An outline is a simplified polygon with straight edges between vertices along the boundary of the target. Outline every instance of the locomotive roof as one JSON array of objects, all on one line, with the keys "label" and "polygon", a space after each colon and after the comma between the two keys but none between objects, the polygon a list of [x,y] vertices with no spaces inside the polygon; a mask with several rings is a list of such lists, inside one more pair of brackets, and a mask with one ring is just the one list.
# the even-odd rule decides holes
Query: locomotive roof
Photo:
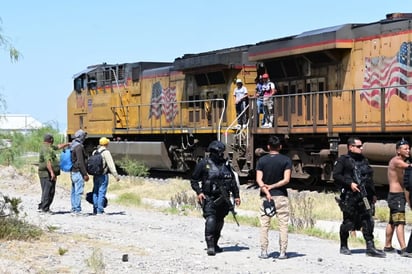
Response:
[{"label": "locomotive roof", "polygon": [[83,74],[86,74],[92,71],[97,70],[103,70],[120,66],[124,66],[128,68],[140,68],[140,71],[145,71],[143,70],[149,69],[163,67],[172,65],[174,63],[166,62],[135,62],[133,63],[109,64],[105,63],[94,65],[89,66],[84,70],[80,72],[73,75],[73,78],[76,78]]},{"label": "locomotive roof", "polygon": [[244,45],[242,46],[234,47],[211,51],[195,54],[186,54],[182,57],[176,58],[174,62],[175,68],[179,70],[188,70],[200,68],[205,67],[227,67],[240,66],[248,62],[247,53],[248,50],[251,45]]},{"label": "locomotive roof", "polygon": [[330,49],[343,48],[351,48],[353,39],[352,24],[341,25],[304,32],[298,35],[265,41],[258,43],[249,49],[249,61],[255,61],[299,54]]},{"label": "locomotive roof", "polygon": [[353,48],[353,41],[356,39],[378,35],[391,30],[398,30],[408,29],[408,23],[412,17],[410,13],[393,13],[387,15],[385,19],[376,22],[368,23],[356,23],[346,24],[313,30],[304,32],[300,34],[271,40],[263,41],[249,48],[249,61],[258,61],[296,55],[330,50],[349,49]]},{"label": "locomotive roof", "polygon": [[143,77],[152,76],[166,75],[173,71],[174,66],[162,66],[164,67],[160,67],[149,69],[147,69],[142,72],[142,75]]}]

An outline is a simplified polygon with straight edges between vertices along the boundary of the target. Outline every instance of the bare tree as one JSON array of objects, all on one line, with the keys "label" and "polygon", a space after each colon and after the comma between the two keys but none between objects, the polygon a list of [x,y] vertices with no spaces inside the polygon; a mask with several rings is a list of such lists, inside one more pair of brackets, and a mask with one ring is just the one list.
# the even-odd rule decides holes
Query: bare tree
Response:
[{"label": "bare tree", "polygon": [[[7,37],[3,34],[3,30],[0,25],[0,46],[4,48],[5,50],[9,52],[10,58],[12,62],[18,61],[19,58],[21,54],[20,53],[17,49],[13,46],[8,37]],[[2,23],[1,17],[0,19],[0,23]]]},{"label": "bare tree", "polygon": [[[0,47],[2,47],[7,51],[8,51],[10,56],[11,62],[17,62],[21,54],[20,53],[12,44],[8,38],[4,35],[3,34],[3,30],[0,25]],[[0,114],[5,113],[7,105],[5,99],[4,99],[2,94],[0,92]],[[0,24],[2,24],[2,21],[0,17]],[[0,115],[0,119],[2,118]]]}]

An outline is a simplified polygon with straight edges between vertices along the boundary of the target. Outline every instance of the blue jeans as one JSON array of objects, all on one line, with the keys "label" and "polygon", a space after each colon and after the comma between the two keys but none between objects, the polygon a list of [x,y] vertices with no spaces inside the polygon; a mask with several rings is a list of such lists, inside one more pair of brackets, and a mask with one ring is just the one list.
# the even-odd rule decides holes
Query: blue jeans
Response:
[{"label": "blue jeans", "polygon": [[259,98],[258,100],[257,98],[257,111],[258,119],[257,124],[258,122],[257,126],[259,126],[259,120],[260,114],[263,114],[263,119],[262,117],[261,125],[263,125],[264,124],[266,119],[265,117],[266,115],[264,111],[263,101],[264,100]]},{"label": "blue jeans", "polygon": [[74,212],[81,212],[81,201],[84,190],[84,179],[81,173],[79,172],[72,172],[71,175],[72,184],[71,197],[71,203],[72,207],[71,211]]},{"label": "blue jeans", "polygon": [[103,174],[105,175],[97,175],[93,177],[93,213],[96,214],[100,214],[104,212],[104,199],[106,195],[109,180],[108,179],[108,174]]}]

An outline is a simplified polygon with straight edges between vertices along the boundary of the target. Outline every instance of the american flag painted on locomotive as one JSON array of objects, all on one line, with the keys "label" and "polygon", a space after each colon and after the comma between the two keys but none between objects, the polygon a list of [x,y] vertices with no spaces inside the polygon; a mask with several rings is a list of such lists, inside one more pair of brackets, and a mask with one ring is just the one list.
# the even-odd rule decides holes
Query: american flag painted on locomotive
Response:
[{"label": "american flag painted on locomotive", "polygon": [[162,108],[164,116],[165,114],[166,120],[167,122],[171,123],[178,113],[178,107],[176,97],[176,87],[169,87],[165,89],[163,89],[163,103]]},{"label": "american flag painted on locomotive", "polygon": [[[364,75],[363,88],[369,90],[365,90],[360,93],[361,99],[365,99],[368,103],[370,105],[374,107],[379,108],[381,104],[380,87],[405,85],[407,84],[411,84],[412,76],[412,51],[411,53],[412,46],[412,42],[403,42],[398,53],[392,57],[386,57],[382,56],[378,57],[365,57],[365,70]],[[384,105],[387,106],[391,97],[394,95],[398,96],[403,100],[410,102],[412,102],[412,85],[405,87],[397,87],[385,89]]]},{"label": "american flag painted on locomotive", "polygon": [[149,120],[152,116],[158,119],[161,117],[162,113],[164,114],[167,122],[172,122],[178,113],[178,107],[176,97],[176,87],[170,87],[163,89],[160,82],[153,83],[152,89],[151,102],[149,114]]},{"label": "american flag painted on locomotive", "polygon": [[162,87],[160,82],[157,82],[153,84],[152,89],[151,102],[149,114],[149,120],[153,116],[157,119],[159,119],[162,113]]}]

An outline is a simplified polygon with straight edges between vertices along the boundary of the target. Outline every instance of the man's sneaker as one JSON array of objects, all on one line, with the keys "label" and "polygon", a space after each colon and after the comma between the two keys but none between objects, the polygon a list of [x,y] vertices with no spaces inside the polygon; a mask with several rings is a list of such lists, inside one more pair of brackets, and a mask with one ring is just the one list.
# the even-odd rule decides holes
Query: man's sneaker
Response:
[{"label": "man's sneaker", "polygon": [[391,247],[384,247],[383,251],[387,253],[392,253],[396,252],[395,247],[394,249],[391,245]]},{"label": "man's sneaker", "polygon": [[351,251],[346,247],[344,246],[340,248],[340,254],[347,255],[351,255]]},{"label": "man's sneaker", "polygon": [[279,256],[278,255],[278,259],[282,259],[280,260],[284,259],[287,259],[288,258],[285,252],[281,252]]},{"label": "man's sneaker", "polygon": [[262,251],[260,255],[258,257],[262,259],[268,259],[269,257],[269,256],[267,252],[268,251]]},{"label": "man's sneaker", "polygon": [[406,251],[406,248],[405,248],[401,250],[400,256],[410,258],[412,258],[412,253]]}]

